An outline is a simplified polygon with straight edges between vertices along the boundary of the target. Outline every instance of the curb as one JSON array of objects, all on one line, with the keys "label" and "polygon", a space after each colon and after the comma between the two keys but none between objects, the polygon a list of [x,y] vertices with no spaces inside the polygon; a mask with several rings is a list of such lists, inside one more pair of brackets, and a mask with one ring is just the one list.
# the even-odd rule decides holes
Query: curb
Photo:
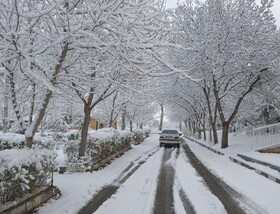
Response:
[{"label": "curb", "polygon": [[280,171],[280,167],[278,166],[276,166],[272,164],[262,161],[246,156],[241,154],[237,154],[238,157],[240,157],[245,160],[248,161],[255,163],[256,163],[266,166],[270,167],[270,168],[278,171],[279,173]]},{"label": "curb", "polygon": [[200,145],[201,146],[202,146],[211,151],[215,153],[220,155],[224,155],[225,154],[221,152],[210,147],[195,140],[191,138],[187,137],[184,137]]},{"label": "curb", "polygon": [[248,165],[248,164],[245,163],[230,156],[231,157],[229,157],[231,161],[247,168],[253,170],[258,174],[263,176],[271,180],[272,181],[276,182],[276,183],[280,184],[280,179],[273,176],[267,173],[253,167]]},{"label": "curb", "polygon": [[255,170],[255,168],[250,166],[251,165],[249,165],[245,163],[230,156],[229,155],[229,159],[233,162],[245,167],[248,169],[253,170]]}]

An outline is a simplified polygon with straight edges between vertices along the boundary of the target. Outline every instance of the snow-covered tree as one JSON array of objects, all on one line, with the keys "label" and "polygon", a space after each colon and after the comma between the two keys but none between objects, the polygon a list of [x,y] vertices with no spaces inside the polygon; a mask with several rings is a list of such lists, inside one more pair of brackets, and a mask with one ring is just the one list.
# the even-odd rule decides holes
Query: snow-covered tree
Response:
[{"label": "snow-covered tree", "polygon": [[[66,57],[70,51],[70,45],[72,38],[72,34],[78,30],[77,21],[73,28],[73,15],[76,5],[63,1],[31,1],[17,0],[15,1],[1,1],[1,22],[0,33],[1,41],[0,45],[1,53],[1,64],[5,69],[7,78],[8,78],[12,104],[17,118],[21,128],[25,133],[26,139],[26,146],[31,148],[34,135],[40,124],[45,114],[49,102],[59,81],[59,76],[62,72]],[[25,127],[23,119],[28,113],[30,119],[28,127]],[[25,104],[24,100],[28,100],[31,104]]]},{"label": "snow-covered tree", "polygon": [[[176,41],[189,48],[189,50],[183,51],[178,51],[174,56],[173,60],[176,61],[178,66],[191,71],[199,79],[201,79],[201,86],[208,90],[208,96],[212,99],[213,94],[215,99],[214,112],[216,107],[223,127],[222,142],[221,148],[226,148],[228,145],[228,134],[229,126],[235,117],[244,98],[253,91],[263,78],[272,74],[275,68],[274,63],[279,55],[279,44],[277,40],[275,21],[270,10],[272,6],[273,1],[262,1],[259,6],[255,1],[247,0],[237,0],[233,1],[223,0],[206,1],[205,3],[194,4],[192,0],[188,1],[177,10],[177,35],[174,36]],[[187,63],[182,63],[184,59]],[[176,59],[175,56],[181,56]]]},{"label": "snow-covered tree", "polygon": [[81,144],[79,154],[82,157],[86,148],[87,134],[90,115],[94,108],[101,102],[112,95],[118,90],[124,89],[137,90],[138,81],[142,82],[145,76],[157,68],[156,59],[154,55],[157,51],[158,44],[167,30],[168,23],[165,19],[166,15],[163,9],[162,1],[147,0],[149,1],[116,0],[114,1],[87,2],[88,11],[83,15],[83,25],[81,28],[88,33],[81,35],[77,41],[76,46],[80,50],[73,54],[77,56],[76,65],[66,68],[67,74],[67,82],[77,94],[80,98],[84,106],[84,121],[82,127]]}]

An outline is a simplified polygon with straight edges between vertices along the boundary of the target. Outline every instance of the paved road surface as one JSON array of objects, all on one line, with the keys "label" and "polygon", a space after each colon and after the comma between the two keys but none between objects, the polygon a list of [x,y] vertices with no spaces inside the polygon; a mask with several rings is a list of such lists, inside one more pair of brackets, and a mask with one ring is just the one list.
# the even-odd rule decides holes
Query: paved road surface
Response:
[{"label": "paved road surface", "polygon": [[[191,164],[197,171],[198,175],[202,177],[205,183],[213,194],[219,199],[224,206],[228,214],[262,213],[263,212],[258,210],[257,205],[255,205],[250,202],[246,202],[246,199],[240,194],[218,178],[207,169],[196,157],[192,152],[187,144],[183,143],[182,148],[177,150],[175,158],[177,158],[180,153],[185,153]],[[175,214],[173,192],[174,184],[175,170],[168,160],[170,160],[173,149],[165,148],[162,160],[160,172],[157,178],[157,188],[153,213],[156,214]],[[161,149],[159,148],[150,153],[146,160],[142,161],[135,165],[131,164],[122,172],[114,184],[105,187],[98,192],[86,206],[81,209],[78,213],[81,214],[89,214],[93,213],[107,200],[114,194],[123,183],[145,163],[145,161]],[[186,213],[191,214],[197,214],[189,199],[188,193],[181,189],[179,192],[179,196]]]}]

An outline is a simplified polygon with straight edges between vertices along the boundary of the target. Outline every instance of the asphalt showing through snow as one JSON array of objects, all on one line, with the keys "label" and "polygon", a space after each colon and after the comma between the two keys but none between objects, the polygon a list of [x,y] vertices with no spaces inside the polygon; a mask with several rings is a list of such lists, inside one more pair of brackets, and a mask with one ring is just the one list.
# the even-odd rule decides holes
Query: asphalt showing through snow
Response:
[{"label": "asphalt showing through snow", "polygon": [[158,182],[155,205],[154,206],[154,214],[174,214],[173,199],[173,192],[174,176],[175,172],[173,168],[170,164],[167,164],[167,162],[171,157],[172,150],[170,149],[165,149],[164,155],[162,160],[162,164],[160,173],[158,177]]},{"label": "asphalt showing through snow", "polygon": [[[182,143],[181,151],[176,149],[176,154],[173,158],[172,152],[175,150],[166,148],[163,155],[160,172],[157,178],[157,187],[153,214],[175,214],[173,193],[175,174],[175,169],[169,161],[173,159],[177,159],[180,152],[184,152],[189,160],[190,164],[196,169],[198,175],[202,177],[205,183],[213,194],[219,199],[224,206],[228,214],[262,213],[255,204],[253,204],[249,201],[246,202],[246,198],[222,181],[209,171],[198,159],[186,143]],[[161,149],[159,147],[151,150],[147,153],[145,158],[141,160],[138,158],[129,164],[112,184],[104,187],[77,213],[79,214],[89,214],[93,213],[107,200],[114,194],[115,194],[119,187],[133,174],[152,156]],[[197,214],[189,199],[190,196],[181,188],[178,191],[181,201],[186,213],[191,214]]]},{"label": "asphalt showing through snow", "polygon": [[[114,184],[103,187],[97,194],[93,196],[93,197],[83,208],[79,210],[78,214],[91,214],[95,212],[100,206],[114,194],[116,193],[120,186],[122,184],[134,173],[138,170],[140,166],[144,164],[147,160],[148,159],[158,151],[159,151],[159,146],[158,148],[154,148],[146,153],[150,152],[145,159],[145,160],[140,161],[135,167],[133,162],[128,165],[118,177],[118,179],[113,182]],[[135,160],[133,161],[137,161],[140,157]]]},{"label": "asphalt showing through snow", "polygon": [[226,188],[232,191],[232,188],[227,185],[220,180],[207,169],[197,158],[190,149],[188,145],[187,144],[183,144],[183,148],[186,154],[189,159],[191,164],[196,170],[198,174],[202,177],[212,193],[221,201],[225,208],[228,214],[247,214],[232,197],[232,196],[226,189]]}]

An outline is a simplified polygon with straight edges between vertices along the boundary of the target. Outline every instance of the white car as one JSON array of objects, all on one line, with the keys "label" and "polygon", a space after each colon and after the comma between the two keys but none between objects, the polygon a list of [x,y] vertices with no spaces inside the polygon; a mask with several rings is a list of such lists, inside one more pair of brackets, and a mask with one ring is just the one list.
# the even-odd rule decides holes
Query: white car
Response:
[{"label": "white car", "polygon": [[180,142],[181,144],[180,136],[181,134],[175,129],[165,129],[160,133],[159,142],[160,147],[170,146],[180,148]]}]

